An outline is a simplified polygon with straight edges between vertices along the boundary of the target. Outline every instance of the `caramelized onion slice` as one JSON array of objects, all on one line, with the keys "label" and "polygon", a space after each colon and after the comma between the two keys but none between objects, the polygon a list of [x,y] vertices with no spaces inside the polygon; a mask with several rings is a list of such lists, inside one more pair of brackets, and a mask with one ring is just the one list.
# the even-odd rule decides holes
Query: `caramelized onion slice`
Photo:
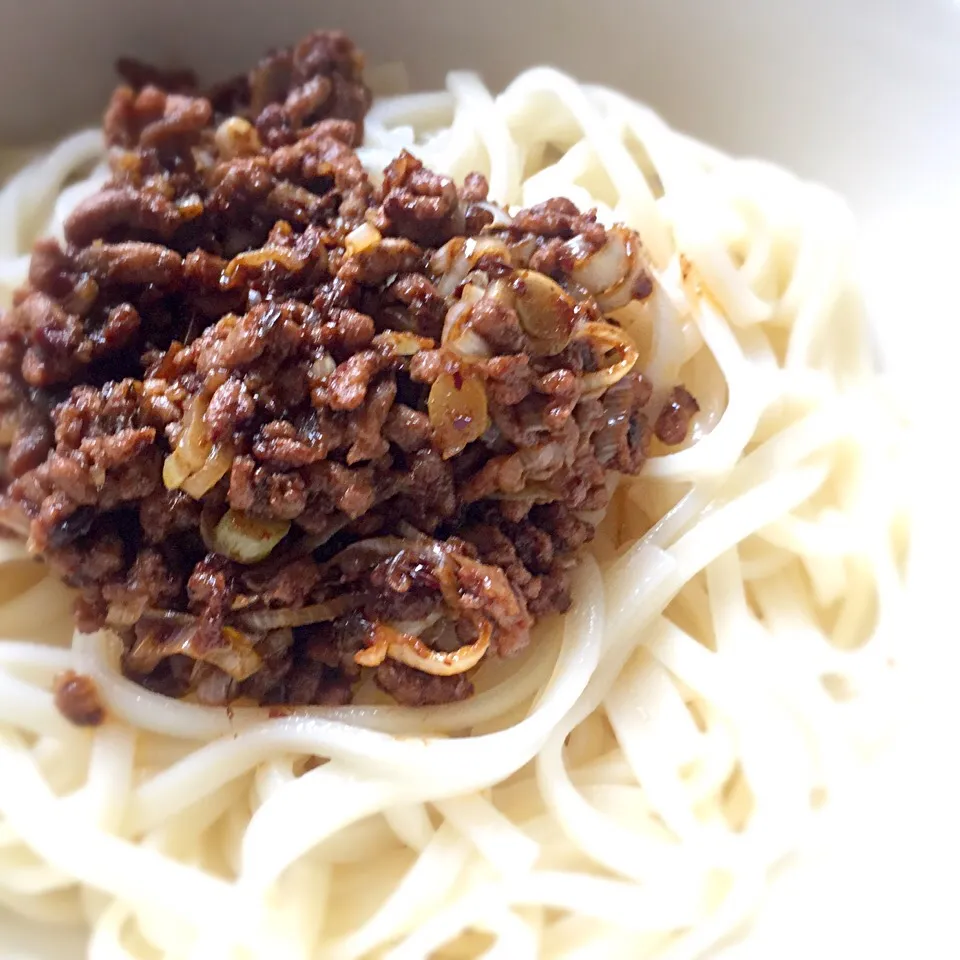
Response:
[{"label": "caramelized onion slice", "polygon": [[526,486],[522,490],[515,492],[494,491],[486,495],[484,499],[542,504],[552,503],[562,499],[560,494],[540,484],[531,484]]},{"label": "caramelized onion slice", "polygon": [[606,323],[588,322],[578,329],[574,339],[589,339],[604,354],[614,352],[621,358],[597,371],[583,373],[582,380],[584,395],[596,395],[603,392],[624,377],[636,364],[639,354],[635,345],[627,333],[619,327]]},{"label": "caramelized onion slice", "polygon": [[452,375],[444,373],[439,376],[432,386],[428,398],[428,414],[434,433],[434,437],[444,459],[448,459],[462,451],[470,443],[481,437],[489,425],[488,406],[486,392],[481,378],[475,375],[458,373]]},{"label": "caramelized onion slice", "polygon": [[485,211],[491,214],[493,221],[482,229],[485,231],[492,231],[501,229],[513,225],[514,219],[505,208],[489,201],[474,201],[471,206]]},{"label": "caramelized onion slice", "polygon": [[230,509],[224,515],[213,530],[212,539],[215,551],[221,555],[243,564],[253,564],[265,559],[290,530],[290,521],[278,521],[252,518],[240,511]]},{"label": "caramelized onion slice", "polygon": [[269,263],[277,263],[291,272],[297,272],[305,266],[305,260],[298,256],[291,250],[278,247],[265,246],[261,248],[242,252],[233,258],[223,269],[220,280],[221,286],[228,286],[237,272],[243,269],[254,269]]},{"label": "caramelized onion slice", "polygon": [[435,676],[451,676],[463,673],[477,665],[489,647],[492,631],[491,625],[486,621],[481,621],[479,637],[474,643],[463,646],[454,651],[446,653],[432,649],[415,636],[401,632],[386,624],[374,624],[372,632],[372,644],[355,654],[355,662],[361,666],[374,667],[379,665],[388,657],[422,672]]},{"label": "caramelized onion slice", "polygon": [[467,326],[470,318],[472,306],[485,296],[484,289],[469,281],[463,288],[458,299],[447,311],[441,335],[441,343],[463,356],[490,357],[492,352],[485,340]]},{"label": "caramelized onion slice", "polygon": [[402,552],[406,552],[438,568],[443,568],[449,565],[450,553],[445,543],[433,539],[421,533],[417,538],[406,538],[398,536],[384,536],[372,537],[357,541],[344,548],[320,566],[323,571],[333,567],[351,564],[372,566],[382,560],[393,557]]},{"label": "caramelized onion slice", "polygon": [[471,284],[464,290],[462,298],[453,305],[447,312],[441,337],[441,343],[467,359],[480,359],[489,358],[492,354],[491,348],[481,336],[466,326],[469,320],[472,305],[483,295],[480,290]]},{"label": "caramelized onion slice", "polygon": [[176,629],[163,640],[151,635],[140,638],[125,656],[126,667],[136,673],[148,674],[163,660],[174,655],[184,655],[194,660],[209,663],[223,671],[236,681],[245,680],[259,670],[262,662],[254,647],[253,640],[239,630],[225,626],[221,632],[219,644],[197,643],[198,625],[194,622]]},{"label": "caramelized onion slice", "polygon": [[397,330],[387,330],[377,335],[374,342],[377,347],[385,348],[387,352],[397,356],[412,356],[422,350],[432,349],[435,344],[431,338],[420,336],[409,331]]},{"label": "caramelized onion slice", "polygon": [[570,275],[572,280],[593,296],[599,294],[618,285],[627,276],[632,264],[633,245],[631,232],[618,225],[608,229],[606,241],[597,251],[586,245],[582,236],[575,237],[566,244],[575,259],[575,265]]},{"label": "caramelized onion slice", "polygon": [[237,681],[245,680],[260,669],[261,659],[254,649],[253,640],[233,627],[224,627],[221,632],[222,639],[226,641],[226,645],[213,648],[205,652],[204,661],[216,666]]},{"label": "caramelized onion slice", "polygon": [[359,597],[343,596],[335,599],[294,609],[268,609],[242,612],[231,617],[233,621],[243,628],[256,632],[265,632],[282,628],[291,628],[333,620],[360,602]]},{"label": "caramelized onion slice", "polygon": [[379,231],[371,224],[365,222],[346,235],[345,242],[345,255],[349,257],[359,253],[368,248],[374,246],[380,242],[382,237]]},{"label": "caramelized onion slice", "polygon": [[352,564],[370,567],[383,560],[404,552],[417,557],[430,567],[438,582],[445,603],[452,612],[460,609],[460,596],[456,581],[456,571],[454,553],[446,544],[421,534],[417,537],[408,539],[392,536],[375,537],[356,542],[345,548],[320,567],[325,571],[333,567]]}]

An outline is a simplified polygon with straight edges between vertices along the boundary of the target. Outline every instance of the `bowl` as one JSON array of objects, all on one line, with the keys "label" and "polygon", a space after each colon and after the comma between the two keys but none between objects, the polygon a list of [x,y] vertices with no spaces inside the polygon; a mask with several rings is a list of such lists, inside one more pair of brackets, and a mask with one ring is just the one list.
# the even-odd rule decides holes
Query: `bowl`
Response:
[{"label": "bowl", "polygon": [[[916,638],[902,696],[924,689],[903,713],[909,721],[856,791],[831,812],[806,853],[774,880],[767,906],[750,931],[720,954],[729,958],[954,955],[959,944],[929,879],[952,869],[947,838],[957,787],[938,777],[932,761],[943,722],[937,684],[946,684],[951,670],[926,666],[949,655],[946,633],[933,614],[945,566],[939,562],[953,492],[934,454],[942,446],[940,418],[929,415],[949,402],[950,369],[957,354],[957,309],[949,282],[959,252],[954,229],[960,206],[960,5],[951,0],[806,0],[712,0],[609,0],[466,4],[351,2],[168,0],[160,3],[113,0],[0,0],[0,54],[5,81],[0,88],[0,140],[6,145],[41,143],[96,119],[114,82],[111,64],[122,53],[167,65],[192,65],[210,78],[242,67],[262,52],[317,26],[341,26],[367,51],[369,63],[403,62],[415,90],[436,87],[451,68],[477,69],[495,89],[527,66],[548,62],[590,81],[608,84],[646,101],[675,126],[735,154],[762,156],[834,188],[848,198],[862,225],[862,272],[885,363],[916,412],[918,471],[928,525],[918,527],[914,580],[926,592],[909,635]],[[0,958],[80,958],[83,946],[74,934],[38,930],[0,914]]]}]

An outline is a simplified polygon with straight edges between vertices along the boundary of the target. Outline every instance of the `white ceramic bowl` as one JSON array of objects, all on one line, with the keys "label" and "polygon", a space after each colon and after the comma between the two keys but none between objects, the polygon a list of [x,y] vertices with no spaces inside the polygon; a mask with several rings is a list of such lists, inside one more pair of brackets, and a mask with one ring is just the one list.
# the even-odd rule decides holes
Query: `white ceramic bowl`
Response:
[{"label": "white ceramic bowl", "polygon": [[[734,153],[765,156],[846,194],[864,224],[864,266],[875,320],[889,365],[924,411],[955,402],[952,386],[960,323],[952,278],[960,259],[955,227],[960,215],[960,4],[951,0],[548,0],[466,2],[311,0],[162,0],[0,0],[0,142],[36,142],[95,119],[114,81],[110,65],[119,53],[199,69],[210,77],[244,66],[262,51],[317,26],[345,27],[368,53],[370,63],[403,60],[416,87],[438,85],[449,68],[478,68],[496,88],[525,66],[549,62],[589,80],[614,85],[649,102],[673,124]],[[948,773],[938,777],[939,735],[953,671],[942,661],[958,647],[956,623],[930,614],[940,566],[937,545],[946,542],[956,485],[930,455],[944,444],[940,417],[923,419],[918,461],[925,505],[936,507],[935,524],[920,529],[923,565],[917,569],[926,611],[909,628],[922,695],[905,713],[911,718],[897,747],[829,821],[810,855],[778,881],[758,925],[725,959],[960,956],[960,939],[949,919],[946,878],[955,868],[957,790]],[[21,928],[0,914],[0,960],[65,960],[83,955],[77,938]],[[944,747],[947,766],[955,759],[955,743]]]}]

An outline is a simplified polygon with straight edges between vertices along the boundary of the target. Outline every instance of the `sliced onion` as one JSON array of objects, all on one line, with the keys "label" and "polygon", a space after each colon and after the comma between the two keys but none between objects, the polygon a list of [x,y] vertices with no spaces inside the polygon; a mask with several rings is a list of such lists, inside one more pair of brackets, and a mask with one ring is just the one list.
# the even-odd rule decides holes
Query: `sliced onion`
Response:
[{"label": "sliced onion", "polygon": [[446,562],[448,558],[443,544],[422,534],[416,540],[408,539],[397,536],[381,536],[367,538],[350,544],[322,565],[323,569],[344,564],[345,560],[356,559],[355,554],[368,555],[376,562],[406,551],[430,563],[439,566]]},{"label": "sliced onion", "polygon": [[634,260],[633,265],[625,278],[616,286],[594,297],[599,307],[606,312],[613,311],[625,306],[633,300],[646,299],[653,293],[652,279],[648,284],[649,292],[642,297],[637,296],[638,282],[645,273],[647,268],[643,258],[638,254]]},{"label": "sliced onion", "polygon": [[303,268],[306,261],[288,249],[277,247],[267,246],[261,248],[242,252],[233,258],[223,269],[220,280],[221,286],[228,285],[236,273],[242,269],[255,269],[267,263],[277,263],[291,272],[295,272]]},{"label": "sliced onion", "polygon": [[394,555],[410,547],[416,547],[402,538],[393,536],[381,536],[368,538],[355,542],[346,547],[322,565],[322,569],[340,565],[345,559],[354,559],[356,554],[373,556],[375,562]]},{"label": "sliced onion", "polygon": [[178,628],[168,638],[160,640],[148,635],[138,640],[126,656],[127,666],[136,673],[150,673],[163,660],[174,655],[184,655],[194,660],[212,664],[237,681],[245,680],[259,670],[262,662],[250,637],[232,627],[224,627],[221,632],[222,643],[214,646],[207,644],[196,644],[198,628],[195,619],[193,624]]},{"label": "sliced onion", "polygon": [[461,335],[463,326],[469,314],[470,305],[459,300],[449,308],[445,317],[443,329],[441,336],[441,344],[446,345],[450,342],[451,338],[455,340]]},{"label": "sliced onion", "polygon": [[433,572],[439,583],[445,603],[453,610],[458,610],[460,598],[456,584],[456,574],[453,567],[452,552],[445,544],[420,533],[417,537],[409,539],[393,536],[381,536],[358,541],[348,546],[322,565],[323,570],[343,565],[348,559],[369,558],[372,565],[402,552],[410,554],[433,567]]},{"label": "sliced onion", "polygon": [[489,621],[481,621],[479,639],[452,652],[435,651],[425,644],[416,636],[401,632],[386,624],[374,624],[372,632],[372,644],[355,654],[354,660],[359,666],[377,667],[388,657],[422,672],[435,676],[453,676],[463,673],[477,665],[489,647],[492,631]]},{"label": "sliced onion", "polygon": [[564,464],[567,460],[567,452],[562,444],[548,441],[532,446],[520,449],[514,456],[518,457],[523,465],[524,477],[542,480],[552,477]]},{"label": "sliced onion", "polygon": [[490,284],[490,276],[479,269],[473,269],[466,277],[464,281],[463,298],[472,295],[478,299]]},{"label": "sliced onion", "polygon": [[481,359],[492,357],[492,351],[484,338],[466,326],[469,320],[471,307],[484,297],[484,290],[473,284],[468,284],[464,289],[460,299],[450,307],[445,318],[441,339],[441,343],[453,350],[463,357]]},{"label": "sliced onion", "polygon": [[420,336],[408,331],[396,330],[388,330],[376,336],[376,345],[386,347],[389,351],[398,356],[412,356],[422,350],[432,349],[435,343],[431,338]]},{"label": "sliced onion", "polygon": [[511,263],[509,252],[506,243],[499,237],[488,237],[480,236],[472,239],[472,247],[468,246],[468,250],[471,262],[476,263],[480,257],[487,254],[502,257],[507,263]]},{"label": "sliced onion", "polygon": [[442,615],[440,612],[436,611],[418,620],[413,620],[393,621],[392,625],[394,629],[401,633],[419,637],[426,631],[433,626],[441,619]]},{"label": "sliced onion", "polygon": [[381,241],[382,237],[380,233],[372,224],[365,222],[348,233],[345,239],[345,254],[349,257],[377,244]]},{"label": "sliced onion", "polygon": [[448,311],[445,319],[441,342],[448,347],[463,357],[482,359],[492,357],[492,351],[485,339],[474,331],[466,328],[466,324],[469,319],[471,304],[461,300],[456,302]]},{"label": "sliced onion", "polygon": [[441,343],[462,355],[486,358],[492,356],[492,351],[486,342],[479,334],[466,328],[472,305],[476,300],[460,299],[447,312],[441,337]]},{"label": "sliced onion", "polygon": [[530,261],[538,246],[538,238],[528,235],[519,240],[510,243],[509,248],[510,256],[513,264],[517,266],[524,267],[528,266]]},{"label": "sliced onion", "polygon": [[579,236],[568,241],[567,248],[575,258],[576,264],[570,275],[572,280],[592,295],[597,295],[619,284],[629,272],[632,264],[630,232],[619,226],[614,226],[607,233],[607,240],[601,248],[595,251],[585,245],[583,238]]},{"label": "sliced onion", "polygon": [[321,570],[326,571],[333,567],[342,566],[350,559],[370,560],[370,567],[382,560],[393,557],[402,552],[406,552],[432,567],[432,572],[439,584],[444,602],[453,612],[461,609],[461,598],[456,581],[456,570],[454,566],[454,551],[446,544],[419,533],[415,538],[407,539],[395,536],[381,536],[358,541],[346,547],[332,558],[321,565]]},{"label": "sliced onion", "polygon": [[468,359],[486,359],[492,356],[492,351],[486,340],[474,331],[469,329],[464,331],[452,347],[461,357]]},{"label": "sliced onion", "polygon": [[636,233],[620,225],[616,225],[608,230],[606,243],[597,251],[589,250],[582,237],[577,237],[568,242],[568,248],[576,260],[576,265],[571,274],[571,280],[588,294],[593,296],[602,310],[609,311],[625,306],[633,298],[637,282],[647,269],[639,238]]},{"label": "sliced onion", "polygon": [[240,511],[229,509],[213,530],[212,538],[215,551],[219,554],[242,564],[253,564],[265,559],[290,530],[290,522],[252,518]]},{"label": "sliced onion", "polygon": [[293,628],[333,620],[360,603],[360,598],[353,596],[342,596],[333,600],[293,609],[268,609],[244,612],[234,615],[231,619],[241,627],[256,632],[265,632],[283,628]]},{"label": "sliced onion", "polygon": [[480,438],[489,426],[487,396],[481,377],[465,373],[448,374],[443,372],[432,385],[428,399],[428,413],[436,441],[445,460],[462,451],[468,444]]},{"label": "sliced onion", "polygon": [[217,647],[204,651],[203,660],[216,666],[238,682],[246,679],[258,671],[262,662],[255,650],[251,639],[233,627],[224,627],[221,632],[221,637],[227,641],[227,646]]},{"label": "sliced onion", "polygon": [[463,238],[457,237],[444,244],[432,257],[429,263],[429,268],[432,273],[440,277],[436,285],[438,293],[443,296],[451,296],[470,271],[471,264],[468,258],[464,255],[463,251],[467,241]]},{"label": "sliced onion", "polygon": [[129,599],[125,601],[114,601],[109,604],[106,617],[106,622],[110,627],[119,628],[132,626],[142,618],[147,602],[147,597],[142,595],[134,599]]},{"label": "sliced onion", "polygon": [[617,351],[622,359],[595,372],[587,372],[582,375],[582,384],[585,395],[597,395],[603,392],[624,377],[636,364],[639,354],[635,345],[627,333],[620,328],[611,324],[590,322],[583,325],[576,333],[575,339],[587,339],[601,344],[603,352]]},{"label": "sliced onion", "polygon": [[[465,283],[461,295],[461,301],[469,305],[476,303],[485,296],[485,285],[478,284],[471,281]],[[473,273],[467,277],[478,277],[483,276],[486,280],[486,275],[477,273]]]},{"label": "sliced onion", "polygon": [[471,206],[484,210],[493,216],[493,222],[483,229],[489,230],[500,229],[510,226],[514,222],[514,218],[504,209],[496,204],[488,201],[474,201]]},{"label": "sliced onion", "polygon": [[482,255],[489,254],[498,256],[506,262],[511,263],[510,254],[504,242],[500,238],[483,236],[476,238],[454,238],[438,250],[430,260],[429,268],[432,273],[441,276],[436,285],[438,293],[444,296],[451,296],[463,282]]}]

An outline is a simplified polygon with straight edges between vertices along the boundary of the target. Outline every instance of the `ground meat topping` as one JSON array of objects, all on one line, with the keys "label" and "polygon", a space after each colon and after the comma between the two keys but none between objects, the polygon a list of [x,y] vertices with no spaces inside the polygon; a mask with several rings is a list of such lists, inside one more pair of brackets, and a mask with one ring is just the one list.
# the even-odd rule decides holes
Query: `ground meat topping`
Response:
[{"label": "ground meat topping", "polygon": [[[343,34],[319,32],[263,58],[247,75],[203,91],[192,74],[126,62],[103,122],[112,162],[110,180],[67,217],[64,242],[37,243],[26,285],[0,320],[0,518],[77,591],[77,622],[84,630],[111,629],[122,639],[124,672],[151,690],[208,703],[343,704],[364,681],[374,683],[404,705],[451,702],[473,693],[472,670],[485,657],[511,658],[527,648],[535,620],[568,609],[575,554],[594,534],[583,514],[606,506],[610,471],[636,474],[654,442],[675,446],[687,438],[697,401],[679,385],[650,383],[639,370],[632,337],[606,314],[653,291],[639,236],[558,198],[509,214],[488,201],[486,179],[471,173],[460,186],[404,151],[372,183],[355,152],[371,97],[361,78],[362,57]],[[57,707],[75,723],[99,723],[104,716],[90,679],[69,674],[57,682]]]},{"label": "ground meat topping", "polygon": [[667,445],[675,445],[684,441],[688,434],[691,420],[699,410],[699,406],[693,396],[683,386],[677,386],[672,391],[670,396],[658,415],[654,428],[657,438]]},{"label": "ground meat topping", "polygon": [[57,676],[54,683],[54,702],[59,712],[75,726],[94,727],[101,725],[105,721],[106,711],[101,702],[95,681],[91,677],[69,670]]}]

